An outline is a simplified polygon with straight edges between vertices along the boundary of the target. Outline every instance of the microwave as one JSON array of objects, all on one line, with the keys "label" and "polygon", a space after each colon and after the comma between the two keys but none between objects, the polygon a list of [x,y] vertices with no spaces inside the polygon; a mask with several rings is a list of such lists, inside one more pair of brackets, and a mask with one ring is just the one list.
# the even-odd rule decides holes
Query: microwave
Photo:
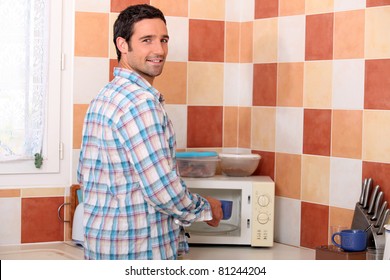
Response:
[{"label": "microwave", "polygon": [[218,227],[212,227],[203,222],[195,222],[185,229],[189,236],[188,240],[189,244],[238,245],[249,245],[253,247],[272,247],[274,239],[274,221],[275,191],[275,184],[271,178],[266,176],[230,177],[222,175],[205,178],[183,178],[190,192],[199,194],[203,196],[210,196],[220,200],[229,200],[233,201],[232,214],[230,218],[226,220],[221,220]]}]

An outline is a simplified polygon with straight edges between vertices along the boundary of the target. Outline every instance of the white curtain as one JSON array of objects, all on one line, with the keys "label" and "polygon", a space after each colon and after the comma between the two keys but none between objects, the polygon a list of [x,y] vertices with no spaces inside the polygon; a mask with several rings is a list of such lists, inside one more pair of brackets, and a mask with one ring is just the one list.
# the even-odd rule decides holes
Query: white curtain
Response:
[{"label": "white curtain", "polygon": [[44,153],[43,144],[45,129],[46,101],[48,89],[48,64],[49,4],[50,0],[0,0],[0,161],[33,159],[35,153]]}]

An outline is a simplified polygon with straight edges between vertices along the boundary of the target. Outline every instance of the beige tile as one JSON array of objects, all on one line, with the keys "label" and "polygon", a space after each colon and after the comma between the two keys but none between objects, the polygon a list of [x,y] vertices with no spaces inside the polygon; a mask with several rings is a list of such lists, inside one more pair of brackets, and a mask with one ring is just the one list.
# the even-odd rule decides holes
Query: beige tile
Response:
[{"label": "beige tile", "polygon": [[304,96],[303,101],[304,107],[309,108],[330,108],[332,103],[332,61],[316,61],[312,62],[305,62],[304,77]]},{"label": "beige tile", "polygon": [[334,0],[306,0],[305,2],[305,6],[306,14],[311,14],[326,13],[333,12]]},{"label": "beige tile", "polygon": [[21,190],[21,195],[23,198],[30,197],[44,197],[59,196],[63,196],[65,192],[65,189],[63,188],[26,188]]},{"label": "beige tile", "polygon": [[224,65],[221,63],[204,63],[190,62],[188,66],[188,104],[193,105],[222,105],[223,101],[224,70]]},{"label": "beige tile", "polygon": [[109,58],[112,59],[117,59],[117,57],[115,45],[113,41],[113,27],[116,20],[119,14],[120,13],[110,13],[109,16],[109,35],[108,39],[109,43]]},{"label": "beige tile", "polygon": [[389,30],[390,22],[390,5],[381,7],[366,9],[365,28],[365,58],[386,58],[390,57],[390,28]]},{"label": "beige tile", "polygon": [[280,16],[298,15],[305,14],[305,0],[279,0],[279,12]]},{"label": "beige tile", "polygon": [[188,15],[188,0],[150,0],[150,4],[160,9],[164,14],[166,16],[187,17]]},{"label": "beige tile", "polygon": [[256,150],[267,151],[271,151],[271,152],[275,151],[275,131],[276,109],[271,107],[253,107],[252,112],[252,122],[251,126],[252,128],[251,149]]},{"label": "beige tile", "polygon": [[84,119],[89,105],[87,104],[74,104],[73,107],[73,148],[78,150],[81,146],[82,138],[82,132]]},{"label": "beige tile", "polygon": [[225,19],[225,0],[215,0],[211,1],[207,0],[189,0],[189,17],[193,19],[212,19],[221,20]]},{"label": "beige tile", "polygon": [[277,40],[278,32],[278,23],[277,18],[272,18],[270,19],[263,19],[254,21],[253,28],[253,59],[255,63],[273,62],[277,62],[278,38]]},{"label": "beige tile", "polygon": [[326,205],[329,204],[329,193],[330,171],[330,158],[328,157],[317,156],[303,155],[302,158],[302,200],[315,203],[324,204]]},{"label": "beige tile", "polygon": [[390,163],[390,124],[390,111],[377,111],[365,110],[363,118],[363,160],[379,162]]}]

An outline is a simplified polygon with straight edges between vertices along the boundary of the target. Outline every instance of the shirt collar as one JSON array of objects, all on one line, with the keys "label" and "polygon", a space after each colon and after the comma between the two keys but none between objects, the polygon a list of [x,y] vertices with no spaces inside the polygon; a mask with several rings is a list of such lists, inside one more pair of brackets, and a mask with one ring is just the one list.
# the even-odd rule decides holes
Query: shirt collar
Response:
[{"label": "shirt collar", "polygon": [[136,84],[142,88],[143,88],[154,95],[160,103],[163,103],[165,100],[162,94],[149,83],[149,82],[136,72],[125,68],[115,67],[114,70],[114,76],[118,76],[127,79]]}]

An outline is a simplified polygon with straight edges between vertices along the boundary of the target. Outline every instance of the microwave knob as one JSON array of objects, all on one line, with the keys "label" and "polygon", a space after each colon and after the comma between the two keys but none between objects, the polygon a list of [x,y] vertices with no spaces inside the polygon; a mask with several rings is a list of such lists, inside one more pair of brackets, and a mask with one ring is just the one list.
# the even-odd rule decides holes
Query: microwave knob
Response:
[{"label": "microwave knob", "polygon": [[258,204],[263,207],[267,206],[270,202],[270,198],[269,200],[268,196],[264,195],[260,195],[258,199]]},{"label": "microwave knob", "polygon": [[258,222],[261,224],[265,224],[269,221],[269,217],[268,214],[264,213],[260,213],[257,217]]}]

